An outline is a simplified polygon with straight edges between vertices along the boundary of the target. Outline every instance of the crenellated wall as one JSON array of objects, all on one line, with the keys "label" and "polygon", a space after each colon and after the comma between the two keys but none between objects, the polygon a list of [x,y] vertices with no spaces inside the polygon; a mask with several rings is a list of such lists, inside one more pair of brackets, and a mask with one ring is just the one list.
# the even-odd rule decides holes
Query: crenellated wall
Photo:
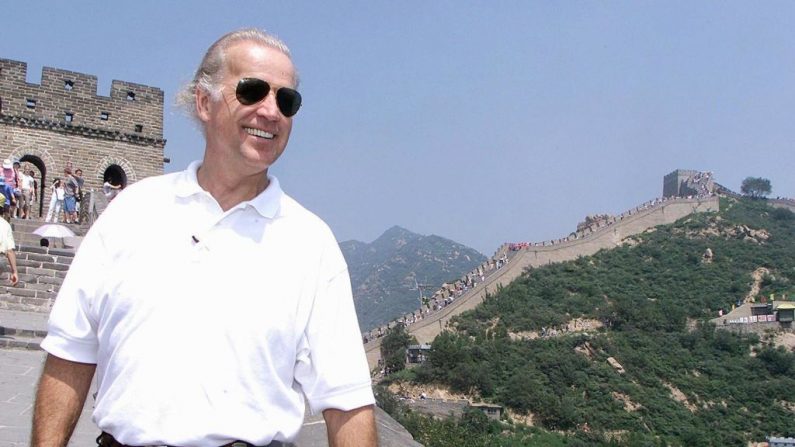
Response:
[{"label": "crenellated wall", "polygon": [[[73,113],[71,127],[92,132],[96,137],[117,138],[125,134],[130,141],[163,140],[163,110],[164,92],[158,88],[113,79],[109,96],[98,95],[96,76],[49,67],[44,67],[42,71],[41,84],[26,83],[27,63],[0,58],[0,96],[2,100],[2,115],[8,119],[15,118],[19,120],[48,122],[54,125],[66,124],[65,113]],[[142,126],[137,130],[136,125]]]},{"label": "crenellated wall", "polygon": [[43,67],[40,84],[27,83],[27,63],[0,58],[0,159],[21,160],[24,170],[33,169],[46,194],[38,200],[34,215],[40,210],[44,213],[49,202],[49,186],[54,178],[63,176],[63,170],[70,162],[74,169],[82,169],[87,189],[99,189],[109,175],[126,185],[146,177],[162,174],[164,161],[163,114],[164,92],[159,88],[113,79],[109,96],[97,94],[97,76],[49,67]]},{"label": "crenellated wall", "polygon": [[672,223],[681,218],[696,212],[704,212],[719,211],[719,198],[715,196],[689,199],[683,198],[661,202],[658,206],[636,211],[632,213],[621,216],[621,220],[615,223],[598,228],[586,237],[567,241],[556,245],[548,246],[531,246],[526,248],[521,258],[517,259],[524,267],[537,267],[547,264],[572,260],[578,257],[591,255],[602,249],[616,247],[627,237],[640,233],[654,226]]}]

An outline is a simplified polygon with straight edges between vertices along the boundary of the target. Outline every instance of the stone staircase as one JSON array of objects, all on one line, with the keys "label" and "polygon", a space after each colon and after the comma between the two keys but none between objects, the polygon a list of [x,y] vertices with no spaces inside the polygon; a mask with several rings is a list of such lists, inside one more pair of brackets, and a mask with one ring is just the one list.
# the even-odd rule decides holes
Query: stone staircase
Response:
[{"label": "stone staircase", "polygon": [[[0,347],[31,349],[39,349],[38,344],[46,334],[46,320],[55,298],[75,254],[75,250],[59,239],[50,239],[51,247],[39,247],[41,237],[32,233],[35,229],[44,224],[41,220],[28,220],[12,219],[11,223],[17,248],[15,249],[19,281],[14,287],[9,284],[10,270],[5,256],[0,256],[0,314]],[[78,235],[83,235],[88,228],[78,225],[66,225]]]},{"label": "stone staircase", "polygon": [[[15,218],[10,221],[14,234],[15,242],[18,247],[39,247],[41,236],[32,233],[34,230],[47,223],[42,219],[36,219],[24,220]],[[58,221],[58,225],[62,225],[72,230],[78,236],[83,236],[88,230],[89,226],[86,224],[66,224]],[[57,238],[49,238],[51,248],[69,248],[74,242],[73,238],[68,238],[64,241]]]}]

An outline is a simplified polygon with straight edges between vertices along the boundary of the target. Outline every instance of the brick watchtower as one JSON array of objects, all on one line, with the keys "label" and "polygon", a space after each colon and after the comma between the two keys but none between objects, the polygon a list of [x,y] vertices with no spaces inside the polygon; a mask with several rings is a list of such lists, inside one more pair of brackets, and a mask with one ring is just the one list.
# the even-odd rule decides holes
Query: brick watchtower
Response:
[{"label": "brick watchtower", "polygon": [[69,164],[82,170],[85,181],[84,189],[100,190],[104,181],[109,179],[124,186],[146,177],[163,173],[165,139],[163,139],[163,91],[158,88],[116,80],[112,81],[110,96],[98,96],[96,76],[47,67],[43,68],[41,85],[26,83],[27,63],[0,58],[0,160],[8,158],[21,161],[24,170],[34,170],[41,192],[34,208],[34,216],[45,212],[50,197],[49,186],[54,178],[63,176],[63,169]]}]

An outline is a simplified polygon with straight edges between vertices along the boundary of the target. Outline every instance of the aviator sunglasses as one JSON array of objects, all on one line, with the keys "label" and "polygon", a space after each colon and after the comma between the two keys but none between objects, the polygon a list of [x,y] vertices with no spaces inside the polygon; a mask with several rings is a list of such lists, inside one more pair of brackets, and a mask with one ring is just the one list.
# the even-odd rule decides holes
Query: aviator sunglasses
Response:
[{"label": "aviator sunglasses", "polygon": [[[238,101],[244,105],[253,105],[263,100],[268,94],[272,87],[266,81],[256,78],[242,78],[238,83],[236,89],[236,96]],[[293,89],[285,87],[280,87],[275,92],[277,105],[282,114],[286,117],[291,117],[297,113],[301,105],[301,96],[299,92]]]}]

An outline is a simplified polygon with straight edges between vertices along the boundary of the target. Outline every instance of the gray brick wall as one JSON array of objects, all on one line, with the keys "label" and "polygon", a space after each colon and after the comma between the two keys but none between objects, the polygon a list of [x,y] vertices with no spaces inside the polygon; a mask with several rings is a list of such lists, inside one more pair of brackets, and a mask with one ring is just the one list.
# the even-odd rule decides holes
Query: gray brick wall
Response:
[{"label": "gray brick wall", "polygon": [[[64,167],[69,163],[83,170],[86,188],[101,189],[106,169],[115,165],[122,170],[129,184],[146,177],[162,174],[165,140],[163,136],[163,91],[159,88],[113,79],[109,97],[97,94],[97,76],[48,67],[42,69],[41,84],[26,83],[27,63],[0,58],[0,160],[7,158],[23,160],[23,170],[33,169],[45,193],[36,209],[45,212],[49,199],[49,185],[55,177],[62,177]],[[71,114],[71,120],[66,119],[66,113]]]}]

